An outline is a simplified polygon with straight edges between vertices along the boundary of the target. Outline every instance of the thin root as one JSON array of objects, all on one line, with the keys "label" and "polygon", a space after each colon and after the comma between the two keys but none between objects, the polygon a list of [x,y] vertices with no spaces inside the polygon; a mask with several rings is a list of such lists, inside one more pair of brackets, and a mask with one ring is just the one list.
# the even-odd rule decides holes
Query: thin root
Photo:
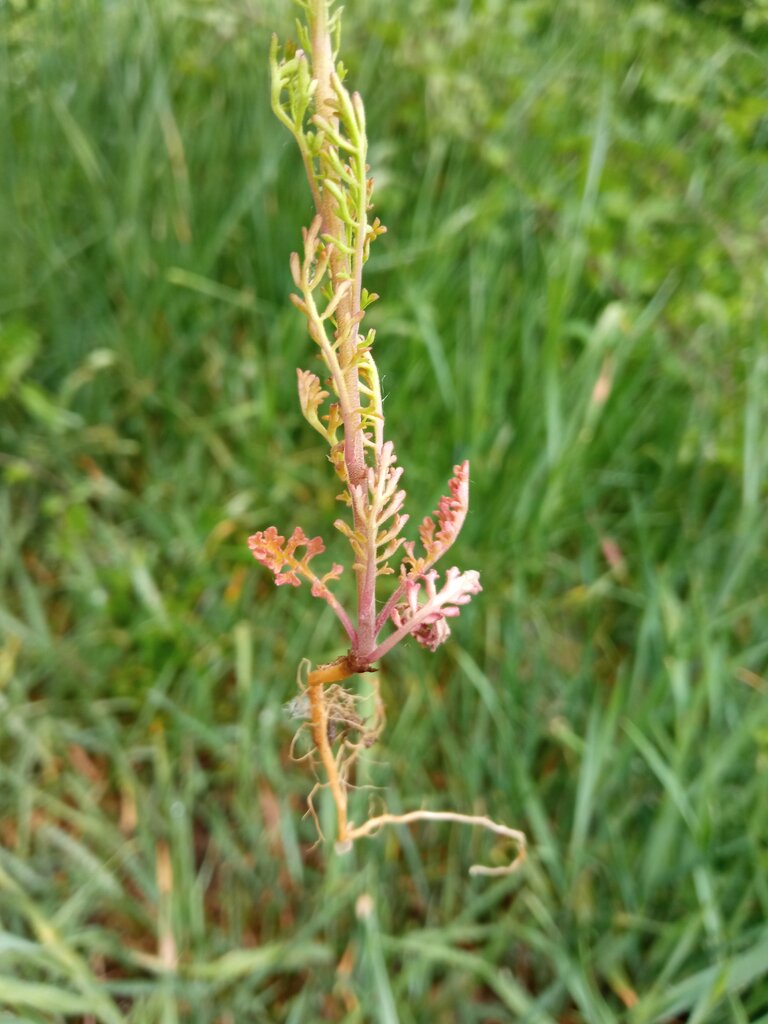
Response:
[{"label": "thin root", "polygon": [[326,841],[320,824],[319,817],[314,805],[314,797],[317,791],[323,788],[326,784],[317,781],[313,787],[307,798],[307,810],[304,817],[310,816],[314,823],[318,836],[317,840],[312,845],[311,849],[315,849],[320,843]]},{"label": "thin root", "polygon": [[[347,852],[355,840],[375,834],[383,827],[389,825],[403,825],[418,821],[448,821],[475,827],[481,827],[511,840],[517,845],[518,853],[509,865],[494,867],[477,864],[469,868],[469,875],[498,877],[509,875],[516,871],[526,859],[527,843],[525,833],[519,830],[510,828],[485,816],[469,815],[456,812],[419,810],[398,815],[386,813],[369,819],[359,826],[350,826],[346,837],[349,843],[337,844],[337,853]],[[343,845],[343,849],[338,848]]]}]

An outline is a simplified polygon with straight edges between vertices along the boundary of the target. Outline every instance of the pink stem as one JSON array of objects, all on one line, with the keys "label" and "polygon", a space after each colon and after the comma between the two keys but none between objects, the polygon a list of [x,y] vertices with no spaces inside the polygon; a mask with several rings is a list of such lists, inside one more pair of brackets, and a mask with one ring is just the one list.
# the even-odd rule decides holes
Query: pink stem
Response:
[{"label": "pink stem", "polygon": [[375,627],[375,639],[388,620],[393,609],[402,597],[404,590],[404,583],[401,582],[385,604],[382,610],[376,618]]},{"label": "pink stem", "polygon": [[435,605],[431,602],[426,602],[415,615],[392,633],[369,653],[364,653],[363,657],[370,663],[377,661],[397,645],[400,641],[413,632],[424,622],[427,617],[435,612]]},{"label": "pink stem", "polygon": [[338,617],[350,640],[353,651],[358,647],[358,637],[351,620],[346,611],[333,595],[329,594],[326,598],[328,603]]}]

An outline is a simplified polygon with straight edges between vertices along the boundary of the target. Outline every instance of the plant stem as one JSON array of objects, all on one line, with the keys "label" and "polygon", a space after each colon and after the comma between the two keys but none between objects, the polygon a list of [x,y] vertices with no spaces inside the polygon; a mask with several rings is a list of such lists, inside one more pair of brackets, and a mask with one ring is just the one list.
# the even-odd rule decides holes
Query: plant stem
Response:
[{"label": "plant stem", "polygon": [[[348,367],[346,374],[346,385],[351,407],[350,423],[345,423],[345,460],[350,485],[362,485],[365,479],[365,465],[359,409],[360,405],[358,370],[354,362],[357,333],[355,313],[359,312],[359,295],[357,288],[350,288],[337,309],[337,337],[341,338],[340,353],[342,365]],[[312,74],[316,81],[315,104],[316,113],[338,129],[338,118],[335,113],[335,92],[331,81],[334,72],[332,47],[328,23],[328,0],[314,0],[311,12],[312,42]],[[336,200],[329,189],[321,189],[319,212],[323,220],[323,234],[335,238],[343,237],[343,225],[336,212]],[[349,258],[336,246],[331,255],[331,282],[334,293],[342,282],[353,276]],[[322,147],[327,151],[338,149],[327,136]]]},{"label": "plant stem", "polygon": [[[365,158],[361,154],[360,200],[354,254],[350,256],[337,247],[332,250],[330,261],[331,286],[334,293],[346,281],[352,283],[336,308],[337,337],[340,341],[339,354],[345,377],[345,390],[348,404],[344,417],[344,453],[348,489],[360,489],[364,495],[367,489],[367,471],[361,412],[359,365],[357,359],[358,327],[361,317],[362,271],[367,225],[365,171]],[[313,0],[311,10],[312,58],[312,74],[316,81],[315,104],[316,115],[338,129],[339,120],[336,111],[336,93],[333,82],[335,71],[328,19],[328,0]],[[361,566],[356,573],[358,616],[356,635],[363,650],[372,646],[375,632],[375,594],[368,566]],[[331,189],[321,187],[319,212],[323,218],[323,235],[341,239],[345,230],[336,210],[336,200]],[[367,528],[353,500],[354,529],[364,535]],[[337,156],[339,150],[327,135],[322,150]],[[321,153],[320,167],[333,168],[334,160],[323,160]],[[364,117],[359,99],[357,105],[359,117]],[[364,147],[364,130],[359,144]]]}]

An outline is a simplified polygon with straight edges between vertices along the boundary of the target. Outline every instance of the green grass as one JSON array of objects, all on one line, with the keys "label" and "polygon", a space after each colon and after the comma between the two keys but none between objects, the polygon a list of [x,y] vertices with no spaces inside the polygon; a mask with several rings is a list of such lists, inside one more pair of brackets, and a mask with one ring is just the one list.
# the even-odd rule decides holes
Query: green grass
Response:
[{"label": "green grass", "polygon": [[768,153],[768,14],[763,3],[456,2],[349,4],[344,58],[366,100],[380,215],[389,229],[369,264],[389,427],[406,470],[413,518],[430,511],[457,459],[472,459],[472,509],[455,560],[481,570],[485,588],[437,656],[409,647],[387,659],[381,678],[390,724],[364,771],[391,811],[424,805],[490,814],[530,834],[528,867],[505,881],[469,880],[468,864],[507,856],[485,837],[437,825],[380,835],[339,860],[303,816],[310,779],[289,757],[290,723],[281,715],[302,656],[324,661],[341,651],[336,622],[303,592],[278,591],[247,553],[246,535],[271,523],[330,535],[335,491],[321,445],[299,416],[294,367],[313,365],[299,316],[288,303],[288,258],[311,211],[296,152],[267,107],[266,54],[269,32],[291,33],[288,3],[16,1],[0,7],[0,466],[0,1022],[286,1022],[750,1024],[768,1020],[768,454],[768,355],[765,272]]}]

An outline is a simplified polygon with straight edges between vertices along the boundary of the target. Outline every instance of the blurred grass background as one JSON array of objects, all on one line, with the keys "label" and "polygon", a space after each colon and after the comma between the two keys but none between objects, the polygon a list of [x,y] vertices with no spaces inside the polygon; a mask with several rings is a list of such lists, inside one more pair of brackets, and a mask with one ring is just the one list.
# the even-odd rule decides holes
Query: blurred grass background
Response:
[{"label": "blurred grass background", "polygon": [[391,810],[425,806],[488,814],[529,832],[532,857],[522,874],[498,881],[467,879],[468,863],[506,857],[483,836],[439,825],[381,835],[339,860],[302,817],[311,779],[288,758],[291,729],[281,712],[302,656],[324,661],[341,651],[336,621],[303,591],[277,590],[247,552],[246,535],[271,523],[331,535],[335,489],[321,442],[300,419],[294,367],[314,365],[300,317],[288,303],[288,258],[311,211],[295,147],[268,110],[266,55],[269,33],[292,34],[288,0],[12,0],[0,5],[0,708],[0,1022],[424,1022],[574,1024],[768,1021],[768,546],[766,542],[768,391],[768,5],[594,0],[358,0],[345,12],[344,59],[367,104],[378,211],[389,230],[368,264],[389,428],[406,470],[413,521],[432,509],[456,460],[472,459],[472,511],[454,558],[482,572],[484,588],[436,656],[408,646],[386,660],[381,679],[391,722],[366,771]]}]

